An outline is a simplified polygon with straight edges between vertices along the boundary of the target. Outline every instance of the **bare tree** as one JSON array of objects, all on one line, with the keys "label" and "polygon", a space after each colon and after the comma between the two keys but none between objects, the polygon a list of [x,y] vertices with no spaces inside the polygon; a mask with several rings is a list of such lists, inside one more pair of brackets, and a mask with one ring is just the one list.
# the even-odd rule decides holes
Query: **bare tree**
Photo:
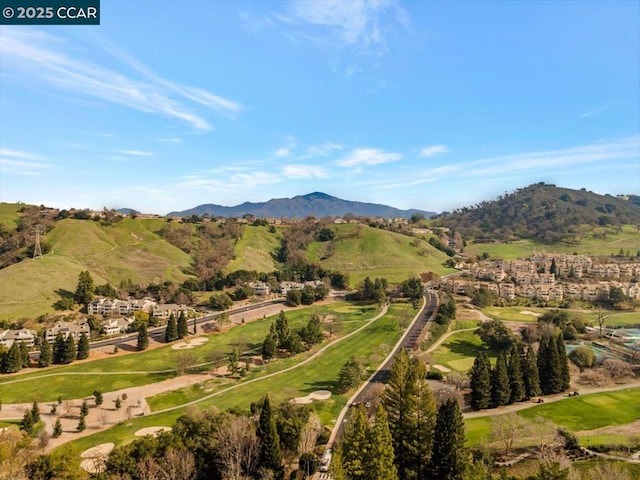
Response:
[{"label": "bare tree", "polygon": [[456,390],[460,390],[469,386],[469,378],[468,376],[456,371],[453,371],[448,374],[446,378],[446,383],[453,386]]},{"label": "bare tree", "polygon": [[515,440],[522,434],[525,425],[521,417],[514,413],[507,413],[509,414],[497,415],[491,419],[491,436],[492,440],[501,443],[504,448],[504,455],[508,456],[512,450]]},{"label": "bare tree", "polygon": [[226,473],[225,478],[232,480],[237,480],[243,478],[243,475],[253,475],[257,467],[260,449],[259,441],[256,432],[255,425],[249,418],[240,416],[226,416],[218,431],[218,458],[224,472]]},{"label": "bare tree", "polygon": [[552,449],[554,445],[558,444],[560,441],[557,428],[554,423],[540,416],[536,416],[531,421],[527,423],[525,428],[527,436],[533,439],[536,448],[540,457],[544,456],[548,450]]},{"label": "bare tree", "polygon": [[630,364],[621,360],[615,359],[608,359],[604,361],[603,366],[609,377],[615,380],[618,380],[634,376],[633,370]]},{"label": "bare tree", "polygon": [[318,416],[314,413],[312,413],[308,421],[302,429],[300,434],[300,438],[298,446],[298,454],[308,453],[312,453],[315,447],[318,437],[322,430],[322,425]]},{"label": "bare tree", "polygon": [[102,428],[105,428],[109,423],[109,414],[106,410],[102,409],[101,409],[98,415],[98,419]]},{"label": "bare tree", "polygon": [[37,442],[38,446],[42,451],[44,454],[44,451],[48,445],[50,440],[50,435],[44,428],[38,433],[37,438]]},{"label": "bare tree", "polygon": [[148,457],[140,461],[137,465],[138,474],[139,480],[161,480],[164,478],[164,474],[161,468],[158,464],[153,458]]},{"label": "bare tree", "polygon": [[608,462],[598,464],[594,467],[590,468],[582,474],[580,478],[584,480],[609,480],[613,479],[620,480],[631,480],[630,472],[617,463]]},{"label": "bare tree", "polygon": [[603,335],[603,329],[607,319],[611,316],[609,315],[604,315],[601,308],[598,308],[597,321],[599,328],[599,336],[602,337]]},{"label": "bare tree", "polygon": [[191,480],[195,478],[196,472],[195,458],[191,452],[186,450],[170,448],[165,452],[165,456],[159,461],[159,465],[164,476],[163,478],[167,480]]},{"label": "bare tree", "polygon": [[65,416],[69,416],[73,407],[73,403],[71,400],[67,399],[63,401],[63,408]]},{"label": "bare tree", "polygon": [[185,351],[177,353],[175,361],[176,363],[177,374],[181,375],[185,374],[197,361],[195,355],[189,352],[183,352]]}]

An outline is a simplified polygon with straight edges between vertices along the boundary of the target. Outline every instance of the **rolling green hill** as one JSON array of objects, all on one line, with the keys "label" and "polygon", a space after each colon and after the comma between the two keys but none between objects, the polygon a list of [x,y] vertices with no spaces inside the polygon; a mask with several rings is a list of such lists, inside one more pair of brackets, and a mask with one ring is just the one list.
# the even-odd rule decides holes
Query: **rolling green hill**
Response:
[{"label": "rolling green hill", "polygon": [[308,251],[308,259],[313,262],[318,262],[325,268],[349,273],[351,286],[355,286],[366,277],[385,277],[391,283],[401,282],[411,276],[416,276],[423,272],[431,271],[441,274],[453,271],[442,266],[448,257],[443,253],[435,249],[424,240],[412,238],[404,235],[363,225],[350,225],[335,225],[336,238],[329,242],[311,242]]},{"label": "rolling green hill", "polygon": [[0,205],[0,223],[11,229],[15,228],[17,224],[17,220],[19,219],[19,210],[25,205],[13,203],[6,203],[2,202]]},{"label": "rolling green hill", "polygon": [[52,250],[41,260],[28,259],[0,270],[0,283],[3,287],[0,291],[0,319],[32,317],[53,311],[52,304],[59,298],[54,292],[59,289],[74,292],[79,272],[88,269],[97,284],[109,282],[116,286],[123,280],[131,279],[135,283],[145,284],[167,280],[184,281],[188,276],[185,272],[189,270],[191,263],[189,255],[164,240],[150,230],[155,224],[137,220],[127,219],[110,226],[105,226],[93,221],[66,219],[57,222],[45,240]]},{"label": "rolling green hill", "polygon": [[277,267],[273,255],[279,247],[282,235],[277,231],[271,234],[266,226],[246,226],[241,239],[234,245],[234,254],[235,258],[231,261],[225,270],[229,272],[240,270],[254,270],[260,272],[273,272]]}]

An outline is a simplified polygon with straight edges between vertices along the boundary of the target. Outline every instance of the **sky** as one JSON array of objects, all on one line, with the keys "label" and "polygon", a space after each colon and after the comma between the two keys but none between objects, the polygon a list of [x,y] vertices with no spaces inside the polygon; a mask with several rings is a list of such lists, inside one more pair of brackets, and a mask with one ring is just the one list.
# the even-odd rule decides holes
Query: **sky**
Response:
[{"label": "sky", "polygon": [[608,194],[640,194],[640,1],[404,1],[314,0],[310,1],[102,0],[100,26],[0,26],[0,202],[24,202],[62,208],[129,208],[160,214],[208,203],[227,205],[322,192],[345,199],[439,212],[469,206],[538,182]]}]

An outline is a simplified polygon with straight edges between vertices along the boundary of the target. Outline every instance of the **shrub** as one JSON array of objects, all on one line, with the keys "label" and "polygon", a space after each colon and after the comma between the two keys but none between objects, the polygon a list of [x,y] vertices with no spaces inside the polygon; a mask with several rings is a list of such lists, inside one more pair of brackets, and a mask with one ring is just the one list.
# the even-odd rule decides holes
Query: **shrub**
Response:
[{"label": "shrub", "polygon": [[594,365],[595,361],[595,355],[592,349],[584,346],[579,346],[571,352],[568,356],[571,361],[577,366],[579,367],[581,371],[585,368],[590,368]]}]

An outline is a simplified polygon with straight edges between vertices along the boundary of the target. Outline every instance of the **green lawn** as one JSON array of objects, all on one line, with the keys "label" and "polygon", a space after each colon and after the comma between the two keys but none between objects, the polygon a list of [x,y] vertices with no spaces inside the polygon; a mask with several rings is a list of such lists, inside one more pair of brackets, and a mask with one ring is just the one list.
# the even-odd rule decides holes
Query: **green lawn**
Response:
[{"label": "green lawn", "polygon": [[[533,405],[529,408],[516,413],[529,421],[538,416],[546,419],[575,433],[615,425],[623,425],[636,421],[640,415],[640,388],[632,388],[618,391],[598,393],[569,398],[557,402],[538,405]],[[467,439],[469,444],[474,445],[486,441],[490,435],[490,422],[491,416],[464,420],[468,435]],[[602,436],[591,435],[585,437],[585,442],[591,437],[602,440]],[[495,409],[495,415],[500,415],[500,409]]]},{"label": "green lawn", "polygon": [[[388,314],[375,322],[370,323],[363,331],[331,347],[316,359],[298,368],[267,379],[249,384],[241,384],[234,389],[205,400],[198,404],[199,408],[215,407],[221,411],[231,408],[247,409],[253,401],[258,399],[266,393],[270,394],[272,401],[279,402],[291,397],[306,395],[314,390],[331,388],[335,383],[341,366],[352,355],[364,363],[374,364],[379,362],[384,358],[383,354],[398,340],[402,332],[397,327],[407,310],[413,311],[411,305],[397,304],[390,307]],[[167,412],[133,419],[131,425],[119,425],[97,434],[74,441],[74,445],[80,452],[86,449],[104,442],[113,442],[117,445],[131,441],[136,430],[149,426],[171,426],[179,416],[185,412],[184,407]],[[328,401],[314,402],[311,406],[319,415],[324,424],[331,425],[346,402],[347,395],[333,395]],[[194,395],[193,391],[198,389],[190,388],[183,398]],[[293,358],[292,365],[299,361],[304,357]],[[158,401],[152,397],[150,404]],[[374,312],[370,312],[369,318],[374,317]],[[178,397],[174,397],[171,401],[177,401]],[[197,391],[194,396],[200,396]]]},{"label": "green lawn", "polygon": [[[173,376],[173,372],[162,373],[105,375],[104,372],[129,372],[138,371],[149,372],[161,370],[174,369],[179,351],[167,346],[149,351],[97,360],[80,364],[53,367],[48,369],[22,375],[0,378],[0,398],[4,403],[29,402],[36,399],[40,401],[51,401],[61,395],[65,398],[77,398],[89,395],[96,389],[105,392],[162,381]],[[205,362],[211,353],[217,351],[227,353],[237,346],[247,349],[259,348],[271,325],[273,317],[260,320],[235,327],[222,334],[208,335],[209,341],[201,346],[188,351],[196,357],[197,363]],[[373,315],[371,306],[360,306],[338,301],[328,305],[311,307],[287,312],[287,318],[292,329],[296,330],[304,326],[313,312],[321,315],[332,314],[336,315],[336,322],[362,319]],[[346,334],[357,327],[357,323],[341,323],[340,335]],[[66,375],[73,372],[90,373],[93,375]],[[334,314],[333,306],[341,310]],[[19,379],[24,381],[14,382]]]},{"label": "green lawn", "polygon": [[452,370],[464,372],[468,371],[472,366],[477,354],[481,351],[485,351],[491,357],[487,348],[479,337],[472,331],[466,331],[453,334],[449,337],[434,351],[431,354],[433,364],[442,365]]}]

